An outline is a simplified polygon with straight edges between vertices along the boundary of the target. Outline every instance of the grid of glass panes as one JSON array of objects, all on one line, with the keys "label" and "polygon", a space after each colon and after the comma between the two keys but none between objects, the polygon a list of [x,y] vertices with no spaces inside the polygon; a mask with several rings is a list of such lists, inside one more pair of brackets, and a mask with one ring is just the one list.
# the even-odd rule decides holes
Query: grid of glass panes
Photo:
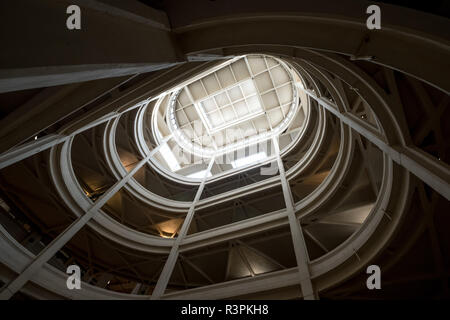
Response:
[{"label": "grid of glass panes", "polygon": [[[256,134],[270,130],[285,118],[291,106],[292,94],[291,81],[278,62],[272,58],[253,56],[249,56],[238,60],[227,66],[189,85],[186,90],[182,90],[178,97],[176,106],[177,122],[191,142],[203,146],[211,147],[215,144],[218,148]],[[230,128],[234,130],[232,135],[227,134]],[[210,134],[206,134],[206,125]],[[247,99],[250,103],[247,107]]]},{"label": "grid of glass panes", "polygon": [[198,103],[205,119],[210,132],[215,132],[230,126],[250,119],[263,112],[263,109],[260,103],[257,90],[251,78],[246,80],[238,83],[238,84],[228,88],[219,93]]}]

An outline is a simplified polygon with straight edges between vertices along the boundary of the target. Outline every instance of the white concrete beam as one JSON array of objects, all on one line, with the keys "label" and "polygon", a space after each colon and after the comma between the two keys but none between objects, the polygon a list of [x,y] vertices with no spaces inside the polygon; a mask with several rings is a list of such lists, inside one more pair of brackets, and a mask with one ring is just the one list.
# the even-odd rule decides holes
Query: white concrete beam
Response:
[{"label": "white concrete beam", "polygon": [[78,218],[61,233],[30,262],[20,274],[0,291],[0,299],[5,300],[10,298],[27,283],[34,274],[50,259],[66,244],[67,244],[78,231],[85,226],[88,221],[100,210],[102,206],[118,192],[149,159],[160,147],[157,147],[145,158],[140,161],[124,178],[117,182],[102,195],[92,206],[86,213]]},{"label": "white concrete beam", "polygon": [[139,103],[121,113],[113,112],[102,117],[78,129],[69,135],[55,134],[50,134],[24,144],[17,146],[6,152],[0,155],[0,170],[4,168],[54,146],[67,140],[73,136],[99,125],[123,114],[143,105]]},{"label": "white concrete beam", "polygon": [[172,67],[182,62],[175,62],[171,63],[111,64],[80,65],[72,66],[52,66],[17,69],[0,69],[0,93],[30,89],[48,87],[90,81],[99,79],[112,78],[151,72]]},{"label": "white concrete beam", "polygon": [[55,134],[51,134],[35,140],[24,144],[12,149],[11,150],[0,155],[0,170],[6,167],[47,149],[51,148],[53,146],[63,142],[67,140],[70,136],[59,135]]},{"label": "white concrete beam", "polygon": [[346,112],[344,113],[339,112],[337,106],[333,103],[309,90],[297,87],[302,90],[309,96],[314,99],[327,110],[379,148],[385,153],[394,161],[406,169],[428,185],[437,192],[448,200],[450,200],[450,170],[448,165],[426,154],[418,148],[400,145],[392,146],[388,145],[381,137],[378,133],[365,126],[359,121],[355,119],[354,115]]},{"label": "white concrete beam", "polygon": [[300,223],[295,214],[294,203],[290,186],[287,180],[283,163],[281,158],[277,136],[272,139],[277,159],[278,166],[282,187],[291,233],[298,268],[300,285],[302,290],[303,298],[306,300],[314,300],[316,297],[313,289],[309,267],[309,258],[306,245]]},{"label": "white concrete beam", "polygon": [[200,199],[202,193],[206,183],[206,179],[214,163],[215,158],[213,157],[210,161],[204,177],[198,189],[195,197],[190,207],[182,226],[180,231],[169,254],[168,258],[165,264],[151,297],[152,300],[159,299],[163,295],[169,281],[177,260],[179,253],[179,249],[180,245],[186,236],[188,230],[192,221],[195,210],[196,205]]}]

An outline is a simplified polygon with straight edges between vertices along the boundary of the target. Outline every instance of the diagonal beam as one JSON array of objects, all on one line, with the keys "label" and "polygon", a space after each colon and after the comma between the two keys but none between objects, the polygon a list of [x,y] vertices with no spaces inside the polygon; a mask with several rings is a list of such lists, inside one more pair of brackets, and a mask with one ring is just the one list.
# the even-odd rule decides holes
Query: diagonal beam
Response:
[{"label": "diagonal beam", "polygon": [[0,291],[0,299],[5,300],[10,298],[27,283],[36,272],[62,248],[67,243],[71,240],[73,236],[87,224],[91,218],[95,216],[106,202],[110,200],[134,175],[153,155],[160,147],[153,149],[149,155],[139,162],[137,166],[128,173],[122,179],[118,181],[96,201],[86,213],[78,218],[71,224],[34,258],[24,269],[21,273]]},{"label": "diagonal beam", "polygon": [[215,282],[201,269],[195,264],[184,257],[185,256],[180,255],[180,259],[188,264],[199,273],[212,284]]},{"label": "diagonal beam", "polygon": [[19,146],[11,150],[0,155],[0,170],[15,163],[32,156],[42,151],[50,148],[69,139],[69,136],[60,135],[56,134],[51,134]]},{"label": "diagonal beam", "polygon": [[321,249],[325,252],[329,252],[329,248],[328,250],[325,245],[319,240],[310,232],[306,229],[303,229],[306,235],[308,235]]},{"label": "diagonal beam", "polygon": [[179,253],[179,247],[181,243],[184,239],[188,231],[192,220],[194,215],[196,205],[200,199],[202,193],[206,183],[206,179],[211,169],[215,159],[213,156],[210,161],[202,181],[198,189],[195,197],[190,207],[182,226],[180,231],[172,247],[167,260],[162,271],[155,288],[150,298],[151,300],[158,299],[163,295],[169,281],[177,260]]},{"label": "diagonal beam", "polygon": [[374,132],[354,118],[351,114],[346,113],[342,113],[338,111],[335,104],[307,89],[298,86],[299,89],[304,91],[309,96],[315,100],[326,109],[340,119],[344,123],[348,125],[354,130],[363,136],[379,148],[385,153],[394,161],[416,176],[448,200],[450,200],[450,170],[448,165],[429,156],[423,152],[418,148],[400,145],[390,146],[382,139],[378,133]]},{"label": "diagonal beam", "polygon": [[106,115],[84,126],[68,135],[58,134],[50,134],[29,142],[17,146],[1,154],[0,155],[0,170],[15,163],[32,156],[40,152],[48,149],[56,145],[64,142],[78,134],[115,118],[127,112],[139,107],[148,101],[143,101],[126,110],[121,113],[114,112]]},{"label": "diagonal beam", "polygon": [[50,91],[44,97],[32,98],[26,103],[18,107],[4,118],[0,122],[0,151],[4,152],[18,145],[50,127],[74,113],[88,106],[92,106],[98,101],[135,77],[134,75],[130,77],[120,77],[78,84],[71,84],[57,89],[53,88],[48,88],[43,90],[44,93]]},{"label": "diagonal beam", "polygon": [[290,228],[292,236],[293,244],[298,268],[299,280],[304,300],[312,300],[317,299],[313,289],[309,267],[309,259],[306,244],[299,221],[296,216],[295,212],[293,199],[289,184],[287,180],[282,160],[280,154],[279,144],[276,136],[272,139],[277,159],[278,167],[283,191]]}]

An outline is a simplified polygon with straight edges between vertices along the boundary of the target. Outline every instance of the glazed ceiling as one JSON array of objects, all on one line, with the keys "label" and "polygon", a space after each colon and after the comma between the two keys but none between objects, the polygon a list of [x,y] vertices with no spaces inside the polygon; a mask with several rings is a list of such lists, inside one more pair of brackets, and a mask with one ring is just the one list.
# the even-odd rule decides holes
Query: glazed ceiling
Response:
[{"label": "glazed ceiling", "polygon": [[[207,159],[213,156],[231,169],[254,165],[270,158],[271,148],[265,142],[284,133],[292,124],[301,107],[296,85],[298,79],[284,62],[274,57],[263,55],[247,55],[237,57],[205,72],[167,95],[155,109],[155,128],[159,129],[155,136],[160,137],[160,143],[166,137],[172,135],[156,156],[166,169],[172,172],[177,172],[193,163],[188,159],[193,156]],[[197,165],[197,169],[186,173],[189,178],[203,178],[204,165]],[[241,150],[240,155],[235,155],[237,150]],[[208,173],[208,178],[213,174]]]}]

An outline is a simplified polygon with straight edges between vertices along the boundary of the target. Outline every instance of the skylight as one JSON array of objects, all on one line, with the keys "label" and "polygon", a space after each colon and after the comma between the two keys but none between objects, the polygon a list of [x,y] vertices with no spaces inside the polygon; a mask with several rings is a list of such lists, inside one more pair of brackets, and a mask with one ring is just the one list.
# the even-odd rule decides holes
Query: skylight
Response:
[{"label": "skylight", "polygon": [[[297,90],[294,83],[294,77],[286,64],[274,57],[262,55],[247,55],[230,59],[196,77],[191,81],[168,93],[167,97],[158,101],[156,111],[166,117],[154,116],[155,128],[164,129],[165,123],[169,132],[173,134],[173,142],[188,154],[190,158],[176,154],[176,159],[180,162],[179,166],[174,162],[174,168],[182,167],[183,175],[187,177],[191,173],[195,179],[201,177],[202,173],[194,174],[202,168],[192,168],[191,159],[217,157],[260,143],[280,134],[289,127],[300,107]],[[252,156],[237,160],[229,158],[227,164],[234,164],[218,168],[212,176],[233,168],[251,165],[266,160],[266,155],[251,152]],[[171,156],[169,155],[165,157],[169,164]]]},{"label": "skylight", "polygon": [[178,170],[181,168],[178,162],[173,153],[169,147],[167,143],[166,143],[162,145],[160,149],[160,153],[169,167],[173,172]]},{"label": "skylight", "polygon": [[244,166],[251,164],[256,163],[266,158],[267,158],[267,156],[266,152],[258,152],[260,153],[253,154],[249,156],[231,161],[231,164],[233,168],[236,168]]},{"label": "skylight", "polygon": [[259,100],[257,91],[253,79],[247,79],[223,90],[211,97],[205,99],[196,104],[209,132],[213,133],[236,124],[246,121],[259,115],[264,113],[264,111]]}]

